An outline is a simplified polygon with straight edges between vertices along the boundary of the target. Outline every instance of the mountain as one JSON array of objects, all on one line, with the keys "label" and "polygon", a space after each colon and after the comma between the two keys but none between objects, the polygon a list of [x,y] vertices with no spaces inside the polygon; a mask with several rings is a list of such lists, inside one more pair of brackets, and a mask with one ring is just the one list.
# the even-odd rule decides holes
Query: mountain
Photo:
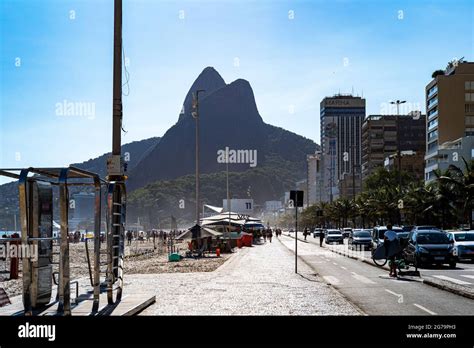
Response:
[{"label": "mountain", "polygon": [[[160,141],[160,137],[152,137],[144,140],[136,141],[122,145],[121,150],[122,156],[127,159],[127,172],[130,172],[142,160],[149,154]],[[109,152],[100,156],[81,163],[71,164],[73,166],[96,173],[105,178],[107,171],[107,165],[106,167],[107,159],[111,153]]]},{"label": "mountain", "polygon": [[161,139],[159,144],[142,159],[130,173],[128,184],[129,190],[137,189],[157,180],[169,180],[195,173],[195,121],[191,114],[192,110],[192,93],[198,89],[206,89],[206,92],[199,95],[200,153],[200,172],[204,174],[226,170],[225,162],[219,160],[219,153],[227,148],[236,152],[249,150],[246,154],[256,154],[256,163],[250,163],[249,158],[243,158],[245,163],[229,163],[229,170],[236,172],[246,171],[254,167],[265,167],[268,161],[277,159],[293,162],[295,182],[306,176],[306,155],[314,152],[319,146],[310,140],[280,128],[265,123],[258,111],[253,91],[248,80],[238,79],[227,85],[214,68],[206,67],[193,83],[184,100],[184,109],[175,125],[170,128]]}]

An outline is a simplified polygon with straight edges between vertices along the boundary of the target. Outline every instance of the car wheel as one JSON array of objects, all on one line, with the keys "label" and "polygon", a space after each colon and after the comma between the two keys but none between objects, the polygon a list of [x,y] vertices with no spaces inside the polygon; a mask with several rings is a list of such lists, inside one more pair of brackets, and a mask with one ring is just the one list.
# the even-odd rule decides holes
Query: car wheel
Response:
[{"label": "car wheel", "polygon": [[453,269],[456,268],[456,262],[450,262],[449,265],[449,267]]}]

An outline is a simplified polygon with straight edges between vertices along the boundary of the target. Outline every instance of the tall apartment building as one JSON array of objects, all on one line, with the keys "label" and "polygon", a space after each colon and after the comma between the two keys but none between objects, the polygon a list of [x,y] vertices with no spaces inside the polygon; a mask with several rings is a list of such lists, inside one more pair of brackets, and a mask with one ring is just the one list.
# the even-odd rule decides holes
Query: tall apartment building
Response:
[{"label": "tall apartment building", "polygon": [[[462,166],[462,162],[459,151],[453,150],[452,141],[459,146],[471,146],[472,142],[469,138],[463,141],[462,138],[474,136],[474,63],[459,60],[450,62],[445,70],[438,73],[425,88],[427,117],[426,124],[426,132],[425,181],[429,182],[435,178],[434,171],[443,167],[442,163],[453,161]],[[471,149],[460,148],[461,152],[469,154]],[[452,158],[446,158],[448,149],[451,149]]]},{"label": "tall apartment building", "polygon": [[307,156],[307,191],[306,204],[311,205],[320,202],[322,199],[322,189],[323,185],[321,173],[322,173],[321,151],[316,151],[315,153]]},{"label": "tall apartment building", "polygon": [[[425,151],[426,144],[425,137],[426,115],[422,115],[418,112],[413,112],[407,115],[370,115],[364,121],[362,128],[362,178],[364,180],[378,168],[384,166],[385,159],[398,153],[398,144],[403,157],[403,153],[407,154],[407,151],[414,151],[418,156],[411,158],[411,161],[418,159],[422,162],[418,165],[412,163],[413,174],[417,177],[423,174],[418,172],[420,167],[424,168],[423,158]],[[406,170],[411,167],[402,165],[402,170]]]},{"label": "tall apartment building", "polygon": [[323,189],[322,196],[322,201],[332,201],[340,196],[340,183],[349,175],[354,171],[356,176],[360,175],[361,151],[361,135],[362,123],[365,117],[366,109],[366,102],[363,98],[350,95],[339,95],[331,97],[327,97],[322,100],[320,104],[321,140],[322,162]]}]

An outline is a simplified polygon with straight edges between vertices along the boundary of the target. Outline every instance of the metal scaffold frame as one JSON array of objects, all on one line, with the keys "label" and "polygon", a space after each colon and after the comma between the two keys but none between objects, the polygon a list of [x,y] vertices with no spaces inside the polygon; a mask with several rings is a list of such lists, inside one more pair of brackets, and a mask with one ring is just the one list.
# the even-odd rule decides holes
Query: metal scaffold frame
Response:
[{"label": "metal scaffold frame", "polygon": [[[0,240],[1,242],[16,241],[28,246],[44,243],[49,246],[49,266],[53,267],[53,254],[59,255],[59,271],[51,273],[52,279],[47,279],[46,275],[39,274],[37,264],[28,258],[22,258],[23,290],[23,300],[25,315],[32,315],[34,310],[44,307],[50,301],[52,282],[56,283],[53,275],[58,274],[57,291],[58,313],[62,315],[71,315],[71,289],[69,247],[69,186],[94,186],[95,201],[94,206],[94,249],[93,253],[94,267],[92,272],[89,268],[93,290],[93,298],[92,315],[99,311],[101,250],[100,237],[102,186],[108,186],[106,223],[107,263],[106,279],[108,304],[113,304],[120,301],[123,286],[124,227],[125,221],[125,186],[120,183],[110,183],[102,179],[96,174],[72,166],[65,168],[40,168],[12,169],[0,169],[0,175],[12,178],[18,179],[21,238],[9,238]],[[52,236],[41,237],[41,227],[32,217],[39,212],[39,201],[32,198],[32,185],[39,182],[59,188],[59,204],[60,234],[57,238]],[[39,297],[38,290],[40,286],[50,287],[49,298],[38,301]],[[53,253],[53,241],[59,241],[59,253]],[[114,205],[117,200],[122,204],[119,208]],[[113,291],[117,291],[115,302],[113,298]],[[79,285],[76,281],[76,294]]]}]

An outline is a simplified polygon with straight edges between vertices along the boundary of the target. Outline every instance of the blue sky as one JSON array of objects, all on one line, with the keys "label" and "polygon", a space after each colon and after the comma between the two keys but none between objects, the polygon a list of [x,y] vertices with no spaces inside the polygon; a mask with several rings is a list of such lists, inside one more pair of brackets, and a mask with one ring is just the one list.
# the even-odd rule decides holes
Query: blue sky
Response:
[{"label": "blue sky", "polygon": [[[470,1],[247,1],[178,1],[124,0],[123,26],[124,48],[130,76],[128,96],[124,96],[124,143],[164,134],[177,120],[184,97],[195,78],[207,66],[215,67],[228,84],[238,78],[247,79],[252,85],[260,113],[265,122],[285,128],[319,142],[319,104],[322,98],[339,92],[361,94],[367,99],[367,114],[383,113],[391,99],[406,99],[408,107],[424,109],[424,88],[434,70],[445,67],[450,59],[463,57],[472,62],[474,54],[474,3]],[[111,150],[113,16],[113,0],[1,0],[0,8],[0,167],[61,166],[89,159]],[[58,109],[64,102],[85,103],[94,110],[94,115],[63,115]]]}]

